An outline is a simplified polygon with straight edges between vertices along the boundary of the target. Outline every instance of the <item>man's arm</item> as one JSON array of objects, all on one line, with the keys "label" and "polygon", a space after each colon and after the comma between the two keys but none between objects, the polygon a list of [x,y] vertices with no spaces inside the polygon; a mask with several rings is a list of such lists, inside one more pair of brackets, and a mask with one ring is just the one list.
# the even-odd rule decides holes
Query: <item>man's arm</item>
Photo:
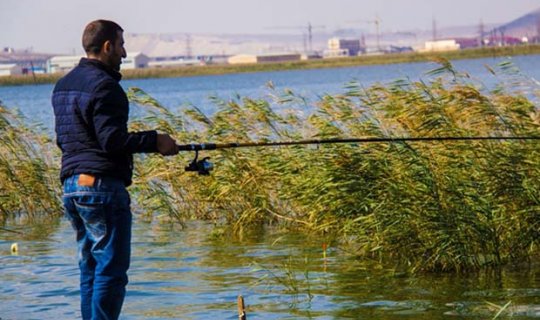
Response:
[{"label": "man's arm", "polygon": [[164,155],[172,155],[178,153],[175,141],[169,135],[163,134],[157,134],[156,130],[129,133],[127,129],[128,115],[128,110],[126,98],[123,92],[119,91],[118,84],[111,82],[106,82],[95,91],[95,101],[93,113],[94,127],[97,140],[102,149],[110,153],[143,153],[158,152]]}]

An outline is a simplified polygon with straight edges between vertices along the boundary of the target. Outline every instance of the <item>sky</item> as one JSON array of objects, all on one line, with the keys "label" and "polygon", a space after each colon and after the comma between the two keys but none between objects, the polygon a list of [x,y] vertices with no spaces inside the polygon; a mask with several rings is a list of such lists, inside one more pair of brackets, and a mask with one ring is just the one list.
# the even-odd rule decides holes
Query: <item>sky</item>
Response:
[{"label": "sky", "polygon": [[275,27],[301,27],[310,23],[327,31],[339,28],[358,27],[369,30],[369,21],[379,17],[381,31],[397,31],[430,30],[435,18],[438,28],[454,26],[477,25],[482,21],[487,24],[508,22],[540,7],[540,0],[316,0],[112,0],[0,0],[0,20],[2,25],[0,33],[0,48],[11,47],[18,49],[32,48],[35,52],[62,53],[81,52],[81,36],[86,23],[96,19],[108,19],[118,22],[127,33],[205,33],[216,34],[298,32],[298,30]]}]

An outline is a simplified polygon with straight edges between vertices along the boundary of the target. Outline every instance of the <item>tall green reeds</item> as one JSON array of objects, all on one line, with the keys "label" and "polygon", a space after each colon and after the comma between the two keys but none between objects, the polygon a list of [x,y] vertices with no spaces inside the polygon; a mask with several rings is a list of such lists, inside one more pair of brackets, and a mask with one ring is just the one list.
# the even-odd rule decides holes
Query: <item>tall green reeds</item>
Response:
[{"label": "tall green reeds", "polygon": [[[303,147],[241,149],[206,152],[216,164],[216,171],[207,178],[183,172],[183,167],[193,155],[188,153],[172,160],[146,155],[137,168],[137,186],[140,203],[150,216],[158,212],[167,212],[181,221],[191,217],[211,219],[230,226],[235,231],[277,223],[297,229],[334,233],[353,242],[359,256],[373,258],[403,266],[411,270],[466,270],[526,261],[537,254],[540,217],[540,144],[536,141],[456,142],[359,144]],[[218,112],[207,116],[193,107],[182,114],[174,114],[136,88],[131,91],[132,101],[150,107],[146,120],[133,124],[137,128],[159,127],[175,136],[180,143],[199,142],[234,142],[349,137],[394,137],[539,135],[539,111],[527,97],[501,86],[492,92],[481,90],[467,75],[458,73],[447,61],[441,61],[441,68],[432,72],[433,79],[428,82],[397,81],[388,86],[378,85],[364,89],[357,83],[349,83],[345,94],[324,96],[312,105],[306,106],[306,100],[289,91],[271,93],[272,99],[254,99],[242,97],[228,101],[216,101]],[[307,116],[299,116],[306,107],[311,108]]]},{"label": "tall green reeds", "polygon": [[59,193],[58,168],[54,151],[51,141],[46,135],[38,133],[40,130],[29,126],[23,122],[22,118],[14,112],[8,110],[0,101],[0,221],[4,221],[9,218],[16,217],[32,218],[50,215],[57,215],[62,212],[59,203]]},{"label": "tall green reeds", "polygon": [[[348,242],[360,259],[373,259],[415,271],[459,271],[526,262],[538,256],[540,229],[540,142],[505,141],[344,144],[271,148],[250,148],[203,152],[202,156],[210,156],[217,169],[208,177],[184,172],[184,167],[195,155],[187,152],[175,157],[144,155],[138,156],[132,192],[136,209],[149,219],[161,217],[181,222],[191,219],[209,219],[239,234],[273,224],[292,230],[323,233]],[[213,97],[217,111],[206,115],[195,106],[178,113],[174,113],[135,87],[128,92],[132,103],[145,108],[145,116],[131,123],[131,130],[157,129],[174,135],[179,143],[236,142],[352,137],[522,136],[540,136],[540,111],[533,101],[538,101],[538,88],[505,63],[491,71],[502,81],[490,90],[455,69],[445,60],[440,60],[440,67],[432,71],[425,81],[398,80],[388,85],[376,85],[365,89],[357,82],[347,83],[344,94],[324,95],[313,103],[289,90],[277,91],[269,83],[269,96],[264,98],[237,97],[226,102]],[[35,133],[2,107],[0,111],[0,214],[5,218],[15,213],[59,213],[58,156],[51,153],[52,142]]]}]

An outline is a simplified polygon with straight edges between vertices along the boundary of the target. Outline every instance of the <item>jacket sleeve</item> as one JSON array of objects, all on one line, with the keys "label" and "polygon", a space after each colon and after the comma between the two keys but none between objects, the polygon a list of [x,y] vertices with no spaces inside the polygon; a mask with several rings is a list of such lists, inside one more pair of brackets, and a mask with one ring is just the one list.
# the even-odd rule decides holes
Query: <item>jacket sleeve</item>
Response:
[{"label": "jacket sleeve", "polygon": [[129,114],[129,103],[123,90],[118,83],[111,81],[106,81],[96,89],[94,97],[93,123],[97,141],[103,150],[109,153],[118,154],[125,154],[157,152],[157,131],[145,131],[129,133],[127,129],[127,125]]}]

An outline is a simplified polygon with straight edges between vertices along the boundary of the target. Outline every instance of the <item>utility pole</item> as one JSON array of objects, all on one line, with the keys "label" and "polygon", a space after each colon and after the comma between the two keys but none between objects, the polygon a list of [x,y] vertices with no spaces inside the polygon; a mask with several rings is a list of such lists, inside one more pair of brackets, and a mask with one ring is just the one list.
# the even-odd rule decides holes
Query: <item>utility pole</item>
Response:
[{"label": "utility pole", "polygon": [[376,33],[377,49],[380,53],[381,50],[380,41],[380,20],[377,14],[374,21],[376,28]]},{"label": "utility pole", "polygon": [[376,29],[376,47],[378,52],[383,51],[381,50],[380,39],[381,41],[380,26],[381,21],[378,16],[379,15],[376,15],[374,20],[361,20],[351,21],[348,23],[356,23],[360,22],[374,24]]},{"label": "utility pole", "polygon": [[536,23],[537,21],[536,28],[537,26],[536,31],[536,37],[535,41],[536,43],[540,43],[540,17],[538,17]]},{"label": "utility pole", "polygon": [[437,34],[437,23],[435,17],[433,17],[432,20],[432,40],[435,41],[436,41],[438,37]]},{"label": "utility pole", "polygon": [[313,38],[313,29],[316,28],[326,28],[323,26],[312,26],[310,22],[308,22],[307,30],[308,32],[308,38],[309,52],[312,52],[313,50],[313,44],[312,46]]},{"label": "utility pole", "polygon": [[482,19],[480,20],[479,29],[479,45],[480,47],[484,47],[484,24]]},{"label": "utility pole", "polygon": [[498,36],[497,29],[493,29],[491,33],[492,40],[493,42],[493,46],[498,46],[499,41]]},{"label": "utility pole", "polygon": [[191,59],[192,55],[192,47],[191,36],[190,34],[186,34],[186,59]]},{"label": "utility pole", "polygon": [[312,26],[310,22],[308,22],[308,29],[307,27],[308,33],[308,38],[309,48],[309,52],[312,52]]},{"label": "utility pole", "polygon": [[303,48],[305,52],[314,50],[313,49],[313,29],[320,28],[325,28],[325,26],[313,26],[309,21],[306,29],[306,26],[290,26],[272,27],[268,28],[271,29],[296,29],[307,30],[307,35],[304,31],[302,34],[303,46]]}]

